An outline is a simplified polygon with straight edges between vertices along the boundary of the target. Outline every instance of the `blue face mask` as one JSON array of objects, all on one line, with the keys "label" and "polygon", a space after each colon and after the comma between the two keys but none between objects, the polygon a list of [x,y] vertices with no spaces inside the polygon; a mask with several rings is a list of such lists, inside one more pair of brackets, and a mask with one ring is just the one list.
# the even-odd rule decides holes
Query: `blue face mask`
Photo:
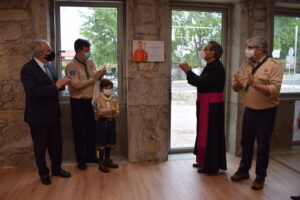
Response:
[{"label": "blue face mask", "polygon": [[90,58],[91,57],[91,53],[90,52],[86,52],[84,56],[86,60]]}]

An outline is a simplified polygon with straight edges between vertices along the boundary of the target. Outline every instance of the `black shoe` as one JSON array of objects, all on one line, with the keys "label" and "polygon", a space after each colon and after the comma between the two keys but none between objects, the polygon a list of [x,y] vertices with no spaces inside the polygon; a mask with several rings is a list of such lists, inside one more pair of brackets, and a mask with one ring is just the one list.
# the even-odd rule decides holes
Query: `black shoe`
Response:
[{"label": "black shoe", "polygon": [[300,195],[294,195],[290,197],[292,200],[300,200]]},{"label": "black shoe", "polygon": [[71,174],[68,172],[62,169],[58,169],[60,170],[56,170],[52,172],[52,176],[59,176],[64,178],[68,178],[71,177]]},{"label": "black shoe", "polygon": [[48,174],[44,174],[46,175],[40,175],[40,179],[42,184],[46,185],[50,185],[51,184],[51,180]]},{"label": "black shoe", "polygon": [[82,163],[78,164],[78,169],[81,170],[86,170],[87,168],[86,164],[85,163]]},{"label": "black shoe", "polygon": [[196,163],[195,162],[192,166],[195,168],[202,168]]},{"label": "black shoe", "polygon": [[109,171],[109,170],[104,161],[99,161],[99,170],[105,173],[108,173]]}]

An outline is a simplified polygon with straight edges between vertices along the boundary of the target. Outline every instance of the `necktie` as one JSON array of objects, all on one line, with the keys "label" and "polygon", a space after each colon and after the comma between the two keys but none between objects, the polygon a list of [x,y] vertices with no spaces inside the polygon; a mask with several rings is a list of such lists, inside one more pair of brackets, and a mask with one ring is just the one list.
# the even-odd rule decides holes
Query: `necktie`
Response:
[{"label": "necktie", "polygon": [[45,71],[47,75],[53,84],[53,78],[47,65],[46,63],[44,66],[45,70]]}]

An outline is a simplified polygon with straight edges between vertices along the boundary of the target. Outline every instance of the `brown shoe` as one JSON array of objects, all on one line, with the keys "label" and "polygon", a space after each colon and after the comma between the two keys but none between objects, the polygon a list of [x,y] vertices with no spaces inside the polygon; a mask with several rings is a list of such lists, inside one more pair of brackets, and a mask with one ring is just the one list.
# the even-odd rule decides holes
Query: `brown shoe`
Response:
[{"label": "brown shoe", "polygon": [[104,161],[99,161],[99,170],[105,173],[108,173],[109,171],[109,170]]},{"label": "brown shoe", "polygon": [[265,179],[264,177],[257,176],[254,181],[251,188],[255,190],[259,190],[263,189],[264,185]]},{"label": "brown shoe", "polygon": [[231,175],[231,180],[237,182],[242,180],[247,179],[250,177],[249,174],[250,173],[246,173],[237,171],[232,177]]},{"label": "brown shoe", "polygon": [[105,165],[110,168],[115,168],[115,169],[119,167],[119,165],[114,163],[111,159],[106,159],[105,161]]}]

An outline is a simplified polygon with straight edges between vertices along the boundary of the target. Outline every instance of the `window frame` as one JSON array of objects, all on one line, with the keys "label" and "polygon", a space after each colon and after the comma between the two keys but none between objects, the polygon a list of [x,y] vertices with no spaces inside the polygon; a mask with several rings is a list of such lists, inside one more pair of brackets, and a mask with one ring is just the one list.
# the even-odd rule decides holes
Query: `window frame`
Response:
[{"label": "window frame", "polygon": [[[56,54],[58,59],[55,60],[55,64],[59,77],[63,76],[62,75],[60,53],[61,55],[61,48],[60,43],[61,45],[60,24],[60,6],[81,7],[109,7],[117,9],[118,27],[118,46],[117,50],[118,70],[118,98],[121,104],[127,102],[125,97],[126,91],[123,89],[126,88],[124,78],[126,73],[124,65],[126,52],[122,50],[124,45],[124,29],[125,31],[124,24],[124,5],[123,1],[118,0],[104,1],[82,0],[52,0],[51,4],[49,5],[50,9],[50,15],[53,16],[50,21],[50,26],[54,28],[52,28],[50,34],[51,41],[51,45]],[[64,102],[68,102],[70,97],[68,96],[64,96],[60,95],[60,100]]]}]

